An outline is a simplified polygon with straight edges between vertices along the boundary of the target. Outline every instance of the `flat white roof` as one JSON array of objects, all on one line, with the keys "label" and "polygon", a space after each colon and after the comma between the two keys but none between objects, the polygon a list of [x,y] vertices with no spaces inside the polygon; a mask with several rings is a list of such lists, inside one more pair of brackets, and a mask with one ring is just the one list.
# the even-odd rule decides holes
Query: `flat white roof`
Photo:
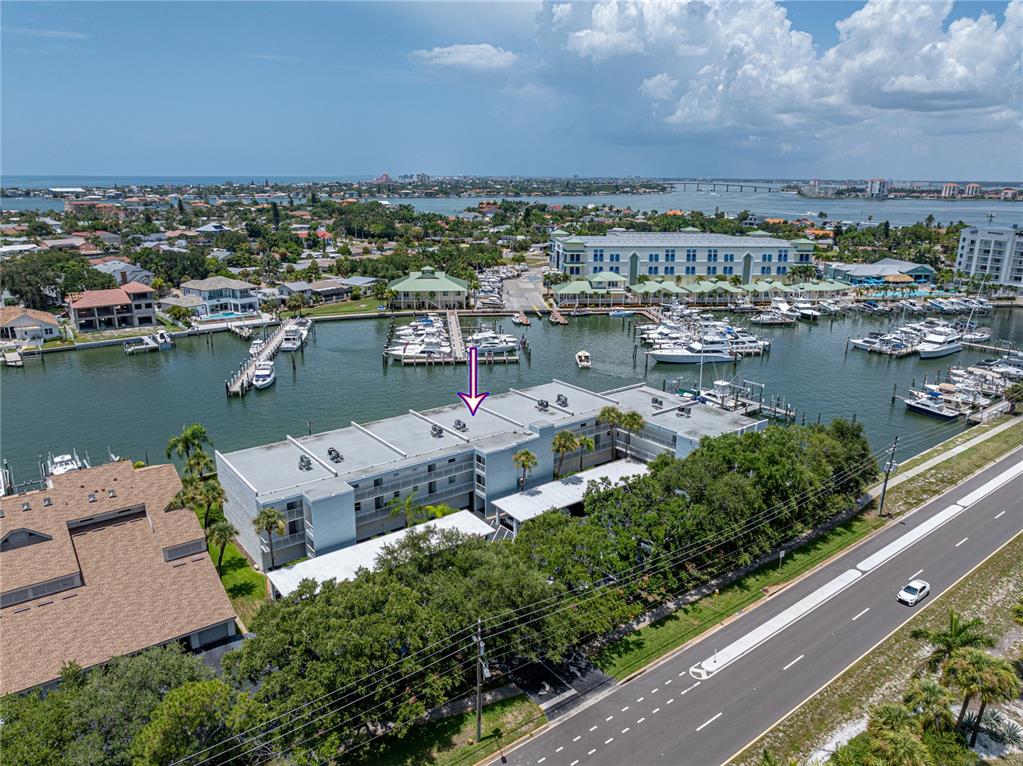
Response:
[{"label": "flat white roof", "polygon": [[629,460],[619,460],[604,465],[598,466],[564,478],[506,497],[494,501],[494,506],[520,524],[553,509],[565,508],[582,501],[589,482],[606,478],[614,485],[623,479],[644,474],[649,470],[645,464]]},{"label": "flat white roof", "polygon": [[296,589],[302,580],[311,579],[319,583],[332,579],[339,581],[352,580],[360,569],[376,569],[377,559],[384,547],[396,544],[412,531],[419,532],[425,529],[444,530],[457,530],[469,535],[486,536],[494,532],[493,528],[470,511],[464,510],[443,517],[312,558],[278,570],[270,571],[267,575],[276,590],[285,597]]}]

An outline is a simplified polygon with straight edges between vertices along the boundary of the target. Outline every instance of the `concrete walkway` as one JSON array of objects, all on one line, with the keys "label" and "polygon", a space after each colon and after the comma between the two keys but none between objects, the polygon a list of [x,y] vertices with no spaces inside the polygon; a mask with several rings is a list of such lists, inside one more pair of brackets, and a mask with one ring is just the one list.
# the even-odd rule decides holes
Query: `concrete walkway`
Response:
[{"label": "concrete walkway", "polygon": [[[889,479],[888,488],[890,489],[920,474],[941,463],[946,461],[1012,427],[1023,423],[1023,419],[1015,418],[990,429],[984,433],[966,441],[937,455],[902,473],[898,473],[893,477]],[[881,484],[879,484],[868,491],[868,495],[873,498],[879,497],[881,490]]]}]

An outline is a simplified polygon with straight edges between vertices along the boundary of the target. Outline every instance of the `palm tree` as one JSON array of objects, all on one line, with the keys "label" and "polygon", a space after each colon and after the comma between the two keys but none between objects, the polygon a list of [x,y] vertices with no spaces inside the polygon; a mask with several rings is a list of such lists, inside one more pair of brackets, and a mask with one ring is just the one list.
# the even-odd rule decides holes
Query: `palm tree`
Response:
[{"label": "palm tree", "polygon": [[617,407],[611,406],[605,406],[600,411],[597,418],[597,423],[609,425],[611,434],[612,459],[614,459],[616,450],[617,433],[618,429],[622,424],[623,414]]},{"label": "palm tree", "polygon": [[954,720],[950,708],[953,702],[954,698],[950,691],[931,677],[915,678],[903,696],[903,703],[920,718],[923,728],[928,731],[943,732],[951,730],[954,724]]},{"label": "palm tree", "polygon": [[977,693],[980,702],[980,706],[974,722],[969,744],[971,748],[975,746],[986,708],[991,703],[1007,702],[1016,699],[1020,693],[1021,684],[1013,664],[1007,660],[1000,658],[990,657],[987,669],[982,675],[982,680]]},{"label": "palm tree", "polygon": [[186,461],[184,472],[186,476],[190,476],[199,479],[215,471],[215,464],[213,460],[205,451],[199,450],[189,455]]},{"label": "palm tree", "polygon": [[216,565],[218,575],[221,574],[222,566],[222,562],[227,545],[237,536],[238,531],[230,522],[222,518],[217,520],[205,530],[208,544],[216,546],[219,550]]},{"label": "palm tree", "polygon": [[874,739],[874,749],[879,758],[873,762],[887,766],[934,766],[928,748],[912,730],[903,729]]},{"label": "palm tree", "polygon": [[645,425],[645,421],[643,417],[639,412],[633,411],[629,411],[622,416],[621,423],[621,427],[627,432],[628,436],[626,447],[626,457],[628,458],[631,445],[632,434],[641,432]]},{"label": "palm tree", "polygon": [[283,536],[286,528],[284,515],[276,508],[269,506],[261,509],[253,521],[253,525],[258,534],[266,531],[269,545],[269,550],[271,557],[271,569],[275,568],[275,563],[273,539],[274,532],[279,536]]},{"label": "palm tree", "polygon": [[523,449],[515,453],[513,457],[513,462],[521,472],[520,483],[522,492],[525,490],[527,475],[538,463],[536,455],[527,449]]},{"label": "palm tree", "polygon": [[956,650],[942,668],[941,683],[947,687],[957,690],[963,698],[963,702],[956,720],[956,729],[961,725],[970,703],[985,684],[984,678],[992,658],[987,653],[980,649],[971,647]]},{"label": "palm tree", "polygon": [[579,436],[577,439],[577,448],[579,451],[579,470],[582,471],[583,467],[583,457],[585,452],[592,452],[595,448],[595,442],[593,438],[588,436]]},{"label": "palm tree", "polygon": [[576,434],[571,431],[565,430],[556,433],[552,441],[552,451],[559,456],[558,464],[556,474],[561,476],[563,462],[566,454],[574,451],[579,448],[579,440]]},{"label": "palm tree", "polygon": [[953,609],[949,609],[948,626],[940,630],[930,631],[922,628],[914,629],[911,634],[912,639],[927,641],[933,648],[925,663],[928,670],[935,673],[958,649],[990,647],[994,645],[993,639],[982,631],[984,624],[982,620],[976,618],[965,622]]},{"label": "palm tree", "polygon": [[201,501],[204,508],[203,527],[207,528],[209,525],[211,512],[213,508],[222,506],[225,499],[225,492],[217,479],[209,479],[202,483],[200,493]]},{"label": "palm tree", "polygon": [[184,427],[181,434],[173,437],[167,442],[166,455],[169,459],[175,455],[186,460],[195,452],[203,450],[206,445],[213,444],[208,437],[205,427],[198,423],[194,423]]},{"label": "palm tree", "polygon": [[918,730],[919,724],[914,718],[911,710],[902,704],[889,702],[878,705],[870,714],[867,730],[872,736],[881,738],[893,733],[905,730],[912,731]]}]

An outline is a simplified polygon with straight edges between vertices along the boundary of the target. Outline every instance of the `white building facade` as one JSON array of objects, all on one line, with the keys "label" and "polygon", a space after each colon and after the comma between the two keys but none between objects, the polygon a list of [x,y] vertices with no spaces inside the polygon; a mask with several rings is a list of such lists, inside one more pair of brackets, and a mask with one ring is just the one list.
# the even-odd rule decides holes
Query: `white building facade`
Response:
[{"label": "white building facade", "polygon": [[559,232],[552,233],[550,260],[553,267],[571,276],[588,276],[608,272],[626,276],[629,284],[635,284],[640,278],[661,276],[702,278],[720,276],[729,277],[738,276],[744,284],[760,278],[784,277],[795,264],[813,265],[812,252],[798,252],[790,241],[760,236],[736,236],[697,232],[643,232],[613,230],[602,236],[574,236]]},{"label": "white building facade", "polygon": [[[536,456],[537,466],[526,475],[526,488],[551,481],[560,458],[551,448],[555,433],[564,430],[594,438],[594,450],[565,454],[563,471],[603,464],[623,455],[646,462],[665,451],[681,458],[697,447],[701,437],[763,429],[767,422],[720,410],[640,384],[600,394],[558,381],[488,397],[474,417],[460,404],[395,417],[327,432],[228,453],[216,453],[218,475],[225,492],[224,514],[239,531],[238,541],[264,570],[271,566],[270,539],[253,529],[253,520],[262,508],[275,507],[286,516],[285,534],[273,537],[273,561],[276,565],[336,550],[406,526],[404,516],[395,509],[412,495],[415,505],[443,504],[489,516],[497,513],[492,502],[520,490],[521,473],[512,460],[516,452],[526,448]],[[597,422],[600,409],[609,406],[640,412],[647,423],[641,432],[613,441],[608,426]]]},{"label": "white building facade", "polygon": [[1015,288],[1018,292],[1023,286],[1023,227],[1015,224],[1009,227],[974,227],[966,228],[961,231],[955,266],[956,271],[1006,287]]}]

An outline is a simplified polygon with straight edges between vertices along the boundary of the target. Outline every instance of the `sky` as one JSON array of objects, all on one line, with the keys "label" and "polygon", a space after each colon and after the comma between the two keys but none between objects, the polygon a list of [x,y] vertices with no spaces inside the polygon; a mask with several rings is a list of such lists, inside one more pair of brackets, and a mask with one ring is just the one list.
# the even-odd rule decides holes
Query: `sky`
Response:
[{"label": "sky", "polygon": [[3,174],[328,176],[356,174],[603,175],[1014,180],[1023,179],[1023,0],[966,2],[806,0],[598,0],[584,3],[550,2],[4,2],[0,28],[0,164]]}]

